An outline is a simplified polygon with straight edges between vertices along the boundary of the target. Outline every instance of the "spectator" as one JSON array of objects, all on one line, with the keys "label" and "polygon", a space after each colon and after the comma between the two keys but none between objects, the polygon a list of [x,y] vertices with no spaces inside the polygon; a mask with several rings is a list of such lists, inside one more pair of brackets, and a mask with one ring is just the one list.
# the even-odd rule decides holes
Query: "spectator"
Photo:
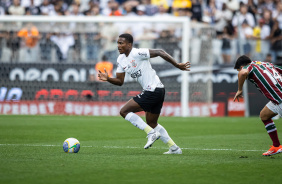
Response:
[{"label": "spectator", "polygon": [[264,0],[264,2],[261,6],[261,7],[263,11],[266,10],[270,10],[268,11],[273,12],[275,9],[275,5],[273,1],[274,0]]},{"label": "spectator", "polygon": [[114,0],[109,0],[107,4],[107,7],[102,10],[102,14],[108,16],[121,16],[122,14],[122,13],[119,8],[119,4]]},{"label": "spectator", "polygon": [[222,40],[222,44],[221,48],[222,58],[224,63],[229,64],[231,63],[231,41],[233,37],[232,38],[232,33],[228,26],[225,26],[223,30],[222,35],[221,33],[218,37]]},{"label": "spectator", "polygon": [[[101,49],[102,45],[101,40],[101,32],[100,27],[98,23],[88,23],[87,26],[87,32],[85,33],[86,49],[86,56],[88,61],[93,62],[98,62]],[[98,4],[93,4],[93,5],[90,10],[86,11],[86,16],[100,16],[100,10]]]},{"label": "spectator", "polygon": [[21,39],[17,36],[17,32],[11,31],[7,34],[7,43],[6,41],[7,46],[11,51],[10,63],[11,62],[18,62],[19,56],[20,40]]},{"label": "spectator", "polygon": [[167,10],[170,8],[169,4],[167,0],[151,0],[151,4],[156,6],[159,7],[161,6]]},{"label": "spectator", "polygon": [[238,54],[241,54],[241,47],[244,55],[250,56],[251,51],[251,47],[250,40],[252,38],[253,34],[253,30],[246,20],[242,22],[242,28],[239,32],[237,28],[238,40],[237,46],[238,50]]},{"label": "spectator", "polygon": [[172,4],[172,6],[173,12],[175,16],[179,16],[179,10],[181,11],[187,9],[191,9],[192,5],[192,4],[191,0],[174,0]]},{"label": "spectator", "polygon": [[104,54],[110,62],[116,62],[117,55],[116,42],[119,35],[119,31],[117,26],[115,24],[111,23],[107,23],[102,26],[101,32],[103,48]]},{"label": "spectator", "polygon": [[256,19],[257,11],[258,13],[257,8],[258,8],[256,4],[255,5],[254,0],[248,0],[247,6],[248,8],[248,12],[251,13],[255,21],[255,23],[257,23]]},{"label": "spectator", "polygon": [[102,45],[101,44],[101,34],[98,26],[94,26],[96,27],[90,32],[85,34],[86,42],[87,56],[87,60],[90,61],[94,62],[98,62],[99,58],[99,54],[101,50]]},{"label": "spectator", "polygon": [[155,46],[153,47],[161,49],[166,50],[166,51],[169,55],[174,56],[174,51],[178,49],[179,49],[177,43],[177,39],[172,32],[173,31],[166,30],[162,30],[158,39],[155,40]]},{"label": "spectator", "polygon": [[279,27],[277,19],[276,21],[275,19],[274,24],[270,37],[271,41],[271,52],[274,64],[275,62],[276,64],[278,56],[282,56],[282,31]]},{"label": "spectator", "polygon": [[[32,4],[37,7],[39,7],[42,2],[42,0],[20,0],[21,2],[21,6],[27,8],[31,6]],[[34,2],[31,2],[32,1]]]},{"label": "spectator", "polygon": [[31,23],[29,23],[22,29],[18,32],[18,37],[22,38],[22,39],[24,42],[24,60],[27,61],[33,61],[33,62],[38,60],[37,56],[38,52],[38,48],[39,32],[36,26],[35,26]]},{"label": "spectator", "polygon": [[44,32],[40,34],[40,42],[39,47],[40,45],[40,51],[41,61],[46,61],[50,62],[51,60],[51,55],[52,43],[50,38],[52,34],[50,33],[49,33]]},{"label": "spectator", "polygon": [[43,0],[43,2],[40,7],[41,15],[54,15],[55,13],[54,5],[52,4],[50,4],[49,0]]},{"label": "spectator", "polygon": [[158,36],[158,34],[157,34],[150,28],[144,28],[143,33],[140,35],[136,37],[136,41],[138,42],[138,47],[141,48],[153,48],[154,46],[154,40],[156,40]]},{"label": "spectator", "polygon": [[3,41],[6,35],[4,31],[0,31],[0,62],[1,60],[2,55]]},{"label": "spectator", "polygon": [[269,39],[270,34],[270,30],[271,31],[269,26],[264,23],[266,22],[262,19],[260,19],[259,24],[259,25],[254,28],[253,31],[253,37],[256,41],[255,50],[255,54],[254,59],[256,60],[260,60],[260,58],[265,58],[267,53],[269,52],[269,50],[270,46],[268,41],[265,40]]},{"label": "spectator", "polygon": [[68,58],[68,52],[70,48],[70,47],[74,45],[74,38],[72,34],[68,33],[55,33],[50,37],[51,41],[55,44],[56,49],[57,57],[60,62],[66,61]]},{"label": "spectator", "polygon": [[[74,50],[74,57],[76,61],[81,62],[81,46],[82,48],[81,39],[81,33],[74,31],[73,38],[74,36],[74,42],[75,42],[73,46],[72,47]],[[79,10],[79,4],[77,3],[73,3],[71,6],[71,12],[70,10],[69,15],[78,17],[79,16],[84,16],[84,14],[80,13]],[[71,23],[72,30],[74,30],[78,27],[80,27],[79,23]]]},{"label": "spectator", "polygon": [[25,13],[25,8],[21,6],[20,5],[20,0],[13,0],[13,4],[8,8],[8,13],[11,15],[24,15]]},{"label": "spectator", "polygon": [[[126,32],[133,33],[131,34],[135,36],[133,37],[138,37],[138,36],[143,34],[145,28],[146,28],[150,29],[152,26],[152,24],[140,21],[136,23],[135,23],[133,27],[132,24],[127,24],[126,26],[122,26],[127,28],[127,30],[122,32]],[[138,17],[146,17],[145,12],[146,10],[144,5],[140,5],[136,7],[137,14],[133,14],[130,16],[137,16],[138,14]],[[138,44],[138,43],[137,39],[134,44]]]},{"label": "spectator", "polygon": [[27,8],[26,6],[25,12],[26,10],[26,15],[40,15],[41,14],[40,9],[40,7],[39,6],[35,6],[34,4],[34,0],[30,0],[30,4]]},{"label": "spectator", "polygon": [[269,10],[265,10],[263,13],[263,18],[265,22],[265,24],[269,26],[270,28],[271,30],[274,24],[274,22],[272,18],[272,14]]},{"label": "spectator", "polygon": [[210,0],[209,3],[204,9],[203,20],[202,18],[203,22],[211,24],[214,24],[215,22],[215,15],[217,8],[216,10],[215,0]]},{"label": "spectator", "polygon": [[198,21],[198,22],[202,21],[202,11],[201,0],[192,0],[192,10],[191,8],[192,15],[191,20]]},{"label": "spectator", "polygon": [[151,0],[141,0],[141,4],[145,6],[145,13],[146,15],[151,16],[155,15],[158,11],[158,7],[155,5],[151,4]]},{"label": "spectator", "polygon": [[5,10],[1,5],[0,8],[0,16],[5,15]]},{"label": "spectator", "polygon": [[99,81],[98,79],[99,69],[102,72],[104,72],[105,69],[108,73],[108,77],[112,77],[113,67],[113,63],[108,61],[106,56],[105,55],[102,57],[102,61],[98,62],[95,66],[96,77],[95,77],[97,81]]},{"label": "spectator", "polygon": [[[159,11],[158,13],[153,16],[156,17],[157,17],[161,19],[164,19],[172,16],[172,15],[168,13],[168,9],[166,8],[164,7],[166,6],[160,5],[159,7],[158,5]],[[164,30],[168,30],[170,26],[169,24],[165,23],[156,23],[154,29],[159,33]]]},{"label": "spectator", "polygon": [[232,25],[235,27],[239,26],[245,21],[247,21],[247,23],[250,27],[254,27],[255,26],[255,22],[254,18],[251,13],[247,12],[247,10],[248,10],[246,5],[242,4],[240,8],[240,13],[236,14],[233,18],[232,21]]},{"label": "spectator", "polygon": [[215,15],[215,19],[216,23],[215,24],[215,28],[217,32],[217,36],[218,35],[222,34],[224,29],[232,19],[232,13],[229,9],[228,10],[226,5],[224,2],[222,5],[222,10],[216,10]]},{"label": "spectator", "polygon": [[91,15],[89,14],[96,16],[96,15],[100,15],[100,10],[99,5],[101,4],[97,3],[93,2],[95,1],[90,0],[88,3],[88,9],[87,9],[84,11],[82,12],[86,15]]},{"label": "spectator", "polygon": [[277,20],[279,24],[279,28],[282,29],[282,2],[281,2],[277,3],[277,5],[275,11],[273,11],[273,19],[276,19]]},{"label": "spectator", "polygon": [[5,12],[6,13],[8,12],[6,12],[8,8],[9,7],[12,5],[12,1],[10,0],[1,0],[0,3],[0,7],[4,7],[3,8]]},{"label": "spectator", "polygon": [[123,8],[124,8],[124,12],[123,15],[126,16],[130,17],[135,16],[137,16],[136,12],[135,14],[136,8],[136,7],[129,3],[124,3]]},{"label": "spectator", "polygon": [[263,61],[268,62],[272,63],[272,56],[269,52],[266,56],[266,59]]},{"label": "spectator", "polygon": [[226,0],[225,2],[228,9],[232,11],[234,13],[240,9],[240,5],[238,0]]}]

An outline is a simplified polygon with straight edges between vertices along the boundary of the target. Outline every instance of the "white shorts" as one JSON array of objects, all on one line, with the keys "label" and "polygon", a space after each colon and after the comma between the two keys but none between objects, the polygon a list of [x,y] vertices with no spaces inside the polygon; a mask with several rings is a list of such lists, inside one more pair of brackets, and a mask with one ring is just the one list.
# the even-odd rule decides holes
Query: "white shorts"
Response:
[{"label": "white shorts", "polygon": [[282,117],[282,103],[281,103],[277,105],[270,101],[265,105],[271,110],[271,111],[277,114],[279,114],[280,117]]}]

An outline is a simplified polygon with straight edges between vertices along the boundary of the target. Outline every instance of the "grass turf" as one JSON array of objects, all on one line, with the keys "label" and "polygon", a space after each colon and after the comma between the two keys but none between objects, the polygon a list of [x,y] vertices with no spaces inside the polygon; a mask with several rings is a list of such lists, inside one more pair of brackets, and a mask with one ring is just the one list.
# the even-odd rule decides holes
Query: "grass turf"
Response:
[{"label": "grass turf", "polygon": [[[0,116],[0,183],[22,184],[29,183],[94,183],[98,184],[155,183],[161,184],[168,183],[186,184],[207,183],[223,184],[230,183],[281,183],[282,154],[264,158],[261,154],[268,149],[271,142],[259,118],[189,118],[161,117],[159,122],[165,127],[172,138],[183,150],[183,155],[162,155],[168,148],[159,140],[148,150],[142,149],[147,140],[144,132],[138,129],[120,117],[93,117],[71,116]],[[81,148],[78,154],[68,154],[64,153],[62,146],[64,140],[69,137],[75,137],[81,142]],[[281,120],[276,120],[276,126],[281,133]]]}]

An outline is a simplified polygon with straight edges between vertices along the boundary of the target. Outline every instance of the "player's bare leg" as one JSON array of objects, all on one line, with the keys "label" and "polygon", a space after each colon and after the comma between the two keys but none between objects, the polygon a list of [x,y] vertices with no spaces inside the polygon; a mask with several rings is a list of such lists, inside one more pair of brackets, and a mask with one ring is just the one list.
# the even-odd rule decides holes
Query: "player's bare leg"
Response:
[{"label": "player's bare leg", "polygon": [[276,127],[272,119],[272,117],[276,116],[277,114],[273,112],[266,106],[265,106],[260,113],[260,117],[265,126],[266,129],[273,143],[273,144],[269,150],[266,152],[262,154],[265,156],[269,156],[277,154],[282,152],[282,146],[280,145],[280,141],[279,141]]},{"label": "player's bare leg", "polygon": [[168,134],[165,128],[161,125],[156,122],[158,122],[159,114],[155,114],[148,112],[146,112],[146,120],[148,124],[158,132],[160,132],[161,135],[160,138],[163,142],[169,146],[169,151],[168,151],[163,154],[182,154],[182,150],[177,146]]},{"label": "player's bare leg", "polygon": [[139,112],[144,110],[138,105],[140,104],[136,103],[133,99],[130,99],[122,108],[120,111],[120,115],[126,120],[131,122],[133,125],[142,130],[146,132],[148,140],[146,146],[145,144],[144,148],[147,149],[152,146],[153,143],[160,137],[160,133],[156,131],[146,123],[137,115],[136,116],[135,112]]}]

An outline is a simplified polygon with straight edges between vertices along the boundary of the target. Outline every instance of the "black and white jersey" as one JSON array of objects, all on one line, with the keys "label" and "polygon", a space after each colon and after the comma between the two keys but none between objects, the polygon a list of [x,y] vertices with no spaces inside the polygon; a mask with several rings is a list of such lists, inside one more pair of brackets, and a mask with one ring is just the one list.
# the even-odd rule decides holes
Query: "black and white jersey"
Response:
[{"label": "black and white jersey", "polygon": [[154,91],[156,87],[160,88],[164,88],[164,86],[161,82],[155,71],[152,67],[150,61],[149,62],[150,56],[149,49],[141,49],[133,48],[127,58],[125,54],[120,54],[117,60],[118,65],[116,73],[123,73],[125,72],[138,81],[144,90],[149,91]]}]

